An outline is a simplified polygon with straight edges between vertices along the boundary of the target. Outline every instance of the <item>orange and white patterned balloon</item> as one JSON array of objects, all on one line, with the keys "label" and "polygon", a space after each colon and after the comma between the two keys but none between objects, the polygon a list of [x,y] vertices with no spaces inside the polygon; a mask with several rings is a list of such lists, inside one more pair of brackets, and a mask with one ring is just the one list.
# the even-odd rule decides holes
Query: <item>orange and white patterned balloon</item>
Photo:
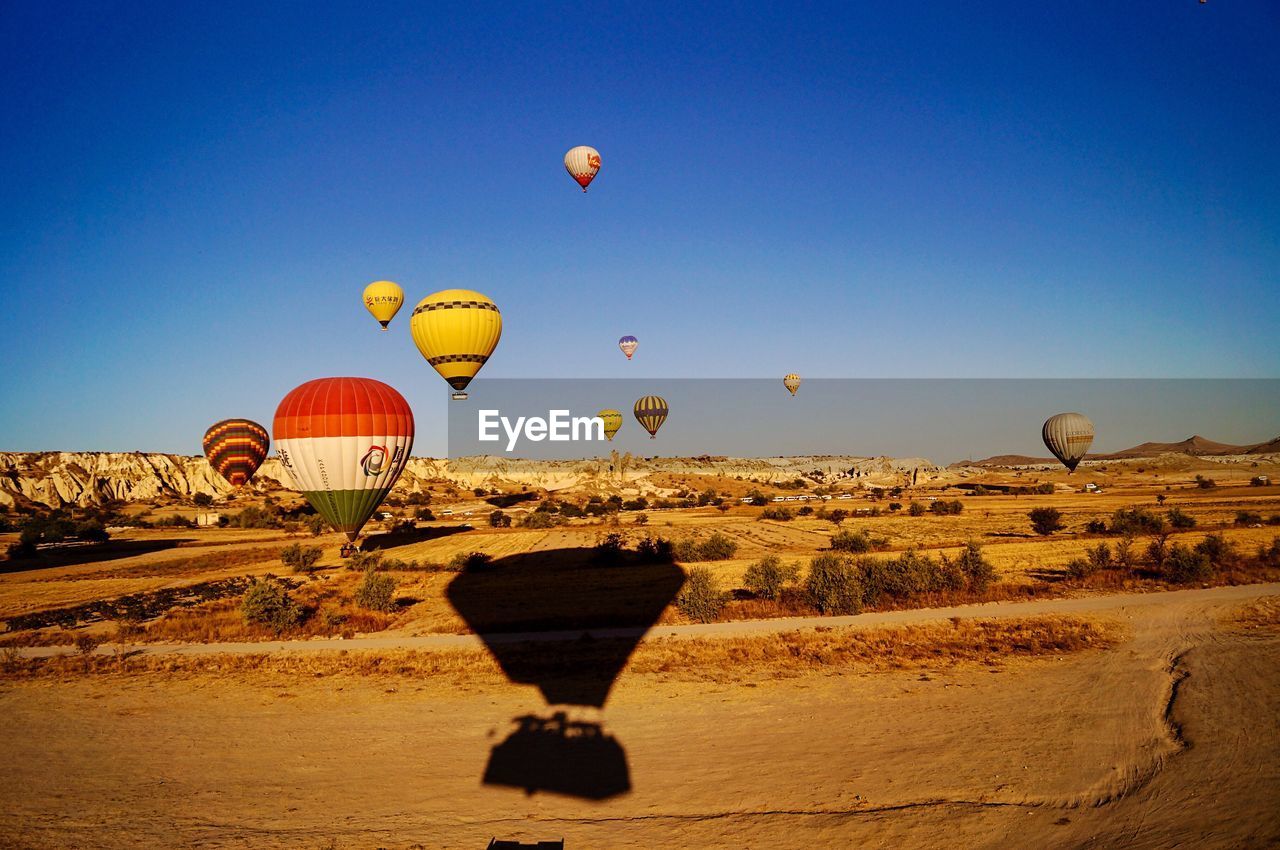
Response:
[{"label": "orange and white patterned balloon", "polygon": [[601,168],[601,158],[599,152],[592,147],[583,145],[574,147],[567,152],[564,158],[564,162],[566,169],[582,188],[584,193]]}]

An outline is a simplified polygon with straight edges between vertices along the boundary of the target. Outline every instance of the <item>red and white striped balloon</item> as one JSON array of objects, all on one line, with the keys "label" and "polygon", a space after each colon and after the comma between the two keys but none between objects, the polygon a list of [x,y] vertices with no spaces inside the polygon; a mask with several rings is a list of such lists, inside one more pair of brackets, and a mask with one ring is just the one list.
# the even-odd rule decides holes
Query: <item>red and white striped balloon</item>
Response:
[{"label": "red and white striped balloon", "polygon": [[564,162],[566,169],[582,188],[584,193],[601,168],[601,158],[599,152],[592,147],[583,145],[571,148],[565,155]]}]

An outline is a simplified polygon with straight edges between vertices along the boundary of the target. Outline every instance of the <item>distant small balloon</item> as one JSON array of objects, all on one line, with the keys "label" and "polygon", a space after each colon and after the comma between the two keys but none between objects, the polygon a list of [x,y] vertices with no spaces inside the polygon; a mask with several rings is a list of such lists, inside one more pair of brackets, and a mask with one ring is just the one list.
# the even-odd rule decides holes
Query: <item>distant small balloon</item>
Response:
[{"label": "distant small balloon", "polygon": [[267,456],[270,444],[270,438],[265,428],[252,420],[242,419],[227,419],[218,422],[208,428],[203,439],[203,448],[212,468],[234,487],[239,488],[249,481]]},{"label": "distant small balloon", "polygon": [[623,422],[622,414],[617,410],[613,409],[602,409],[595,415],[603,421],[603,427],[606,438],[611,441],[622,426]]},{"label": "distant small balloon", "polygon": [[599,171],[601,166],[601,158],[599,152],[592,147],[583,145],[571,148],[565,155],[564,160],[565,168],[581,187],[584,193]]},{"label": "distant small balloon", "polygon": [[638,347],[638,340],[635,336],[626,335],[619,339],[618,345],[629,361]]},{"label": "distant small balloon", "polygon": [[784,385],[789,392],[794,397],[801,384],[802,380],[798,374],[792,373],[785,375],[783,381]]},{"label": "distant small balloon", "polygon": [[656,438],[656,434],[667,418],[670,409],[665,399],[659,396],[649,395],[641,398],[635,404],[633,412],[635,417],[650,435],[651,439]]},{"label": "distant small balloon", "polygon": [[1055,415],[1046,420],[1042,428],[1042,437],[1047,449],[1072,472],[1085,456],[1094,438],[1094,424],[1081,413],[1069,412]]},{"label": "distant small balloon", "polygon": [[376,281],[365,287],[363,294],[363,302],[368,310],[380,324],[383,331],[387,330],[390,322],[404,303],[404,292],[400,286],[390,281]]}]

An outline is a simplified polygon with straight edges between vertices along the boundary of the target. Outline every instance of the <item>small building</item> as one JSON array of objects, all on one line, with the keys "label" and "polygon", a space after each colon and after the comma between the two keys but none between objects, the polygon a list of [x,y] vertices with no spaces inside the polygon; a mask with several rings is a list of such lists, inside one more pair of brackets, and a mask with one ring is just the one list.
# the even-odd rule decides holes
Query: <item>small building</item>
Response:
[{"label": "small building", "polygon": [[195,518],[196,525],[199,527],[214,527],[219,526],[224,516],[220,513],[212,512],[203,513],[197,514]]}]

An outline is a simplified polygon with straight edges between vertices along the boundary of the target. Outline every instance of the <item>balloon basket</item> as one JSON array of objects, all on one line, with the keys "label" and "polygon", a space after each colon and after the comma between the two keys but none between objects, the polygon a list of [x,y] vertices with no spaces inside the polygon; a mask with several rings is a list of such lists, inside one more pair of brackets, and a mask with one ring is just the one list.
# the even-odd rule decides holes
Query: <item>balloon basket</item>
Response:
[{"label": "balloon basket", "polygon": [[468,399],[468,393],[460,391],[456,391],[450,394],[451,399],[456,401],[460,400],[464,400]]}]

